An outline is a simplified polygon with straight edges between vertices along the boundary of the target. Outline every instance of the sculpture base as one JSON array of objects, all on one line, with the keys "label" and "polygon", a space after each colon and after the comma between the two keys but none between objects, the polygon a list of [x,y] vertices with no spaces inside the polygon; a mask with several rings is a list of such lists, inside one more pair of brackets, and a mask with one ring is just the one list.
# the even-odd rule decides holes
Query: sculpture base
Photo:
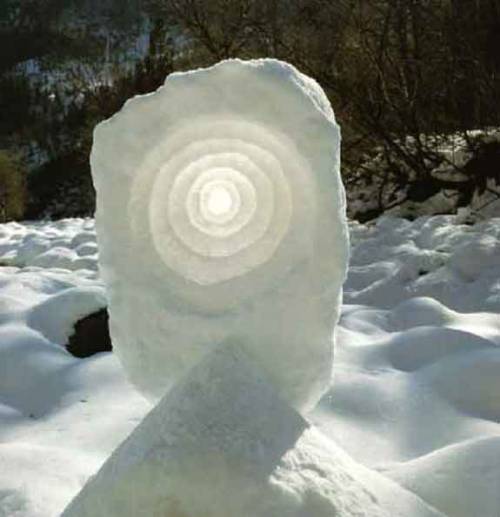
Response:
[{"label": "sculpture base", "polygon": [[416,497],[385,478],[357,464],[279,398],[274,389],[244,353],[236,346],[224,346],[217,350],[188,374],[172,391],[168,393],[89,481],[63,513],[63,517],[324,517],[342,516],[435,517],[439,515]]}]

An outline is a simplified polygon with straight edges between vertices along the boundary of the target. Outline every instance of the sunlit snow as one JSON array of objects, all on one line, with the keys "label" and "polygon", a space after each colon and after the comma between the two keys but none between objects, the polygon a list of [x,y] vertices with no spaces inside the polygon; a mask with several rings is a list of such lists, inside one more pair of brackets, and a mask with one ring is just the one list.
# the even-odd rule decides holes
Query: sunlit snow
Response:
[{"label": "sunlit snow", "polygon": [[[408,221],[386,217],[371,225],[351,224],[353,261],[346,287],[337,341],[333,388],[308,417],[344,451],[371,471],[376,471],[402,485],[448,517],[497,517],[499,505],[500,455],[500,261],[495,259],[500,240],[500,219],[491,219],[470,227],[451,215]],[[80,314],[100,305],[100,282],[96,274],[95,239],[92,220],[68,220],[44,223],[12,223],[0,226],[0,421],[0,516],[5,517],[52,517],[57,515],[151,408],[129,383],[113,354],[105,353],[83,360],[71,357],[61,347],[70,321],[78,319]],[[92,302],[82,304],[67,293],[76,292]],[[48,302],[57,306],[57,310],[43,311]]]}]

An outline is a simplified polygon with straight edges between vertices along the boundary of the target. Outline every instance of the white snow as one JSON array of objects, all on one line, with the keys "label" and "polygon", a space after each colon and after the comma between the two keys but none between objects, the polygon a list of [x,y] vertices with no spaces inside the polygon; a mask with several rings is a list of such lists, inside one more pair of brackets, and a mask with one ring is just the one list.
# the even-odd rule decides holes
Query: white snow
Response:
[{"label": "white snow", "polygon": [[353,517],[363,515],[374,517],[435,517],[439,515],[416,497],[381,476],[363,469],[323,436],[276,394],[276,390],[261,374],[260,370],[237,345],[225,345],[212,352],[167,394],[110,458],[63,513],[63,517],[135,517],[141,515],[161,515],[165,517],[195,517],[201,515],[208,517]]},{"label": "white snow", "polygon": [[[355,223],[351,225],[351,238],[354,242],[348,279],[344,287],[344,302],[390,308],[402,301],[416,297],[430,297],[453,309],[464,312],[487,310],[500,313],[500,218],[493,218],[472,226],[459,223],[461,218],[453,216],[420,217],[414,222],[388,217],[381,217],[375,225],[366,226]],[[428,312],[427,305],[423,302],[421,310]]]},{"label": "white snow", "polygon": [[[399,493],[392,480],[447,517],[498,517],[500,506],[500,396],[500,322],[499,311],[500,273],[493,257],[500,234],[500,219],[494,219],[472,226],[462,225],[458,217],[421,218],[413,222],[382,217],[376,225],[351,224],[353,262],[348,278],[337,339],[333,388],[308,417],[332,442],[327,444],[317,435],[303,438],[304,452],[316,446],[315,465],[322,464],[326,471],[307,471],[308,454],[299,470],[310,479],[321,480],[321,472],[330,472],[328,458],[345,458],[350,470],[379,499]],[[36,328],[31,325],[40,307],[70,290],[81,290],[83,301],[96,291],[96,304],[100,299],[96,261],[85,271],[35,267],[27,260],[26,267],[0,266],[0,517],[55,517],[150,410],[150,405],[128,382],[115,355],[104,353],[81,361],[70,356],[52,338],[67,327],[69,310],[64,303]],[[34,248],[64,247],[73,251],[84,242],[93,242],[92,221],[70,220],[58,222],[0,225],[1,263],[13,260],[24,241],[26,256],[38,254],[27,245],[26,236],[37,233]],[[458,249],[469,259],[457,269]],[[382,480],[390,482],[383,497]],[[487,243],[480,246],[474,259],[476,242]]]},{"label": "white snow", "polygon": [[97,246],[93,219],[65,219],[55,222],[39,222],[21,223],[13,222],[1,225],[0,230],[0,264],[18,267],[59,268],[67,270],[88,270],[87,275],[96,278],[90,273],[97,271]]},{"label": "white snow", "polygon": [[339,173],[340,133],[331,107],[320,85],[286,63],[270,59],[246,61],[228,60],[206,69],[168,75],[164,86],[154,93],[129,100],[121,111],[96,127],[91,158],[92,172],[97,193],[97,224],[101,270],[108,289],[111,333],[115,348],[133,382],[153,400],[158,400],[195,364],[221,342],[238,341],[260,364],[283,396],[299,409],[312,408],[330,385],[334,327],[338,318],[340,294],[347,267],[348,242],[344,192]]}]

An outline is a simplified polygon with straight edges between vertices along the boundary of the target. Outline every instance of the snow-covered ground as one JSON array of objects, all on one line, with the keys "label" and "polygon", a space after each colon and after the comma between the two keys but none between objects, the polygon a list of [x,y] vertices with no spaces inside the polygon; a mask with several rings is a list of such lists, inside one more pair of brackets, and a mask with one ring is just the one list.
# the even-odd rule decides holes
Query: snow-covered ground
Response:
[{"label": "snow-covered ground", "polygon": [[[463,225],[455,216],[441,216],[410,221],[383,217],[374,225],[351,224],[352,254],[350,273],[346,284],[334,368],[334,385],[309,418],[358,462],[391,478],[449,517],[499,517],[500,508],[500,219],[492,219],[473,226]],[[71,357],[63,348],[75,321],[105,305],[104,290],[97,273],[97,250],[92,220],[77,219],[46,223],[8,224],[0,226],[0,517],[55,517],[151,407],[129,383],[116,357],[105,352],[84,360]]]}]

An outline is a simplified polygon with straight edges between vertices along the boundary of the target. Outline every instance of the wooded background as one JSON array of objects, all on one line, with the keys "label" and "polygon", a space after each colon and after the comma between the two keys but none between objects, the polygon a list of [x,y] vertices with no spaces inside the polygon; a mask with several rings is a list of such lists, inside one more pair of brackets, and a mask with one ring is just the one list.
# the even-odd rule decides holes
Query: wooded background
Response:
[{"label": "wooded background", "polygon": [[[476,137],[471,130],[496,131],[500,125],[500,0],[62,0],[0,0],[0,220],[25,217],[30,218],[93,215],[94,197],[88,160],[94,125],[116,112],[131,95],[152,91],[162,84],[168,72],[210,65],[224,58],[274,57],[288,61],[319,82],[331,100],[343,132],[343,175],[348,191],[372,185],[376,203],[365,210],[358,208],[351,215],[365,221],[408,199],[421,203],[442,189],[455,196],[454,207],[466,206],[474,193],[500,185],[500,143]],[[460,165],[451,160],[444,168],[442,148],[458,137],[472,157]],[[446,169],[445,176],[434,173]]]}]

